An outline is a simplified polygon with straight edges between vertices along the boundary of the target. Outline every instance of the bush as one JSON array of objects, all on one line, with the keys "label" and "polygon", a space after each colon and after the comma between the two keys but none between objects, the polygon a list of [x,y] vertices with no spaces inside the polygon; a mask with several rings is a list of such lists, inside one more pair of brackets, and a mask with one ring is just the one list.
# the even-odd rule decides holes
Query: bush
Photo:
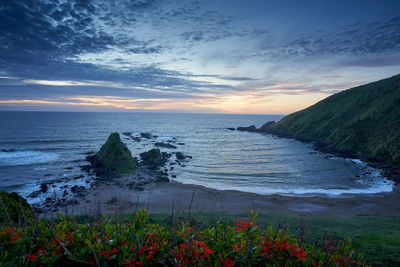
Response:
[{"label": "bush", "polygon": [[52,220],[41,219],[31,225],[23,227],[1,227],[0,232],[0,266],[64,266],[68,265],[79,266],[91,265],[104,266],[151,266],[156,265],[179,266],[329,266],[353,266],[362,265],[363,259],[361,255],[355,253],[351,246],[350,240],[344,240],[340,242],[326,242],[318,247],[308,244],[302,244],[282,230],[277,230],[272,227],[261,229],[255,222],[256,215],[251,213],[249,219],[241,219],[228,224],[224,223],[217,223],[215,227],[211,227],[195,230],[190,224],[183,222],[166,228],[156,224],[149,224],[148,215],[144,210],[137,213],[129,223],[99,222],[92,224],[81,224],[70,218],[65,218],[61,216]]},{"label": "bush", "polygon": [[27,201],[16,193],[8,193],[4,191],[0,191],[0,224],[5,224],[9,225],[18,224],[22,221],[25,221],[31,218],[31,208]]}]

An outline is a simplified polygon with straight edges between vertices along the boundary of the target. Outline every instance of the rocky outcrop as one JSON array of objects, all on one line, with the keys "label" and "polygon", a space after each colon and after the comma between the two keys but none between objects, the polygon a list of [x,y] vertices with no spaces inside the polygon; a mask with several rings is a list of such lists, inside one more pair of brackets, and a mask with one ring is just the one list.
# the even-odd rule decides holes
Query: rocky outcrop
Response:
[{"label": "rocky outcrop", "polygon": [[162,152],[158,149],[154,148],[146,152],[141,153],[140,156],[141,160],[140,164],[149,166],[151,168],[158,168],[164,166],[170,156],[167,152]]},{"label": "rocky outcrop", "polygon": [[237,130],[241,131],[254,132],[258,132],[258,129],[253,125],[246,127],[238,127]]},{"label": "rocky outcrop", "polygon": [[153,138],[153,135],[150,133],[146,133],[148,132],[144,133],[140,133],[140,135],[142,138],[149,139]]},{"label": "rocky outcrop", "polygon": [[186,155],[181,152],[176,152],[175,155],[177,159],[178,162],[186,159],[191,159],[192,157],[193,156]]},{"label": "rocky outcrop", "polygon": [[1,149],[1,152],[15,152],[15,150],[13,149]]},{"label": "rocky outcrop", "polygon": [[101,147],[100,151],[93,156],[88,156],[87,159],[91,164],[90,168],[95,170],[96,175],[100,176],[108,174],[113,172],[122,173],[131,173],[135,171],[136,167],[136,160],[132,156],[130,151],[124,143],[122,142],[118,133],[112,133],[109,137],[106,143]]},{"label": "rocky outcrop", "polygon": [[140,142],[141,141],[140,137],[135,136],[131,135],[133,134],[129,132],[126,132],[122,133],[122,134],[128,137],[134,141],[136,142]]},{"label": "rocky outcrop", "polygon": [[262,127],[258,129],[259,132],[264,133],[268,133],[270,130],[276,123],[275,121],[272,121],[265,123]]},{"label": "rocky outcrop", "polygon": [[177,147],[176,146],[169,143],[160,142],[156,142],[154,145],[154,146],[159,147],[160,147],[171,149],[177,149]]}]

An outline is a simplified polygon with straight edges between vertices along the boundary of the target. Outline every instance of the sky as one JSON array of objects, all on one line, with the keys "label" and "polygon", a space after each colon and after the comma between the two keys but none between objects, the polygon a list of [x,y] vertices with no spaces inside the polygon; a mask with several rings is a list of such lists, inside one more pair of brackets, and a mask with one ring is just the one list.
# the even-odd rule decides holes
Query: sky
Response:
[{"label": "sky", "polygon": [[2,0],[0,4],[0,110],[51,111],[183,112],[206,113],[286,114],[305,108],[330,95],[352,87],[400,74],[400,0],[378,0],[290,0],[206,0],[202,1],[176,0]]}]

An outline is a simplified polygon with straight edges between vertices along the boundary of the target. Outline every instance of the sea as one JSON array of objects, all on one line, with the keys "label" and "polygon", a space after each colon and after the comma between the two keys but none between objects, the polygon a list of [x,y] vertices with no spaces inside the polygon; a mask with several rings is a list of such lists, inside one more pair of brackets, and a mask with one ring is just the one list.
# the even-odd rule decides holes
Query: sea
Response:
[{"label": "sea", "polygon": [[[313,150],[312,145],[291,139],[280,138],[270,135],[228,130],[235,127],[254,125],[258,127],[269,121],[280,119],[284,116],[272,115],[188,114],[160,113],[112,113],[68,112],[0,112],[0,190],[19,193],[25,196],[38,189],[43,182],[56,180],[60,189],[62,184],[88,186],[94,177],[82,171],[80,166],[87,164],[85,160],[88,152],[97,152],[112,132],[120,132],[122,141],[128,146],[134,156],[139,158],[139,154],[154,147],[154,142],[172,142],[178,149],[159,148],[166,152],[181,152],[192,157],[181,164],[169,169],[170,179],[180,183],[200,185],[219,190],[236,190],[266,195],[273,194],[305,196],[343,197],[356,194],[374,194],[393,191],[394,183],[382,177],[379,170],[370,167],[365,163],[357,159],[340,158]],[[121,133],[130,132],[134,136],[147,132],[158,137],[150,139],[142,139],[139,143]],[[35,198],[28,198],[29,202],[34,203]]]}]

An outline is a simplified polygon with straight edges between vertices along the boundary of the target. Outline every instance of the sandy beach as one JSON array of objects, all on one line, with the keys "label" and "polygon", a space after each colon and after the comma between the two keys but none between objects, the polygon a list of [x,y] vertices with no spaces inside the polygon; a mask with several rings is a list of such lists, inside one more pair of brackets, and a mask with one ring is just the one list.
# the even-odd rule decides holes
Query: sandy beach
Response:
[{"label": "sandy beach", "polygon": [[221,191],[207,188],[202,186],[175,183],[161,183],[150,185],[142,191],[136,191],[122,188],[111,183],[105,183],[93,188],[83,196],[73,208],[74,214],[95,214],[100,208],[101,214],[131,213],[138,209],[144,208],[151,213],[165,213],[181,210],[223,212],[227,214],[245,214],[253,209],[260,213],[279,213],[287,215],[322,216],[400,216],[400,193],[398,189],[388,193],[368,195],[352,195],[337,197],[299,197],[276,195],[261,195],[237,191]]}]

